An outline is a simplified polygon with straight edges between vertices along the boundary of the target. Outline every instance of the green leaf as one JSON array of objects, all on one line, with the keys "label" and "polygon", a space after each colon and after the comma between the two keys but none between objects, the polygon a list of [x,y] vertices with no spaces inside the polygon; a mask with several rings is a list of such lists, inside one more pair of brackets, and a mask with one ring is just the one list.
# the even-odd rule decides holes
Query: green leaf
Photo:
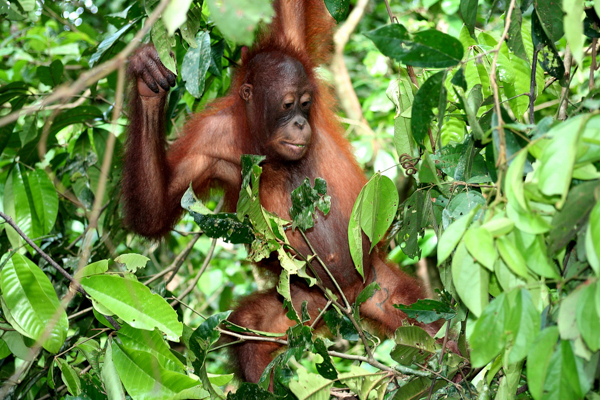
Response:
[{"label": "green leaf", "polygon": [[380,372],[370,372],[356,365],[351,365],[350,371],[339,375],[339,380],[351,390],[358,395],[360,400],[367,399],[382,399],[386,392],[388,382],[384,375]]},{"label": "green leaf", "polygon": [[338,373],[324,343],[323,339],[317,337],[313,344],[313,351],[318,354],[323,358],[323,362],[316,364],[316,368],[320,375],[327,379],[338,379]]},{"label": "green leaf", "polygon": [[569,27],[565,31],[565,37],[571,49],[573,58],[578,63],[576,64],[581,65],[583,57],[583,47],[585,38],[583,34],[584,0],[563,0],[562,3],[565,14],[563,20],[564,26]]},{"label": "green leaf", "polygon": [[[151,33],[152,37],[152,41],[157,51],[161,61],[166,68],[175,74],[177,74],[177,69],[175,61],[171,55],[172,49],[171,40],[169,39],[169,35],[165,26],[162,20],[158,20],[152,27]],[[167,9],[163,14],[163,19],[165,19],[166,11],[177,3],[177,1],[172,1],[167,8]]]},{"label": "green leaf", "polygon": [[155,327],[165,333],[170,340],[177,341],[182,334],[183,324],[178,321],[176,313],[162,297],[157,294],[152,294],[148,287],[139,282],[112,275],[93,275],[82,279],[81,283],[92,299],[96,301],[132,326],[139,329],[153,330]]},{"label": "green leaf", "polygon": [[490,271],[493,271],[494,264],[498,256],[494,243],[492,234],[485,228],[480,227],[478,228],[471,228],[465,233],[464,240],[466,246],[470,253],[475,259],[479,263],[485,267]]},{"label": "green leaf", "polygon": [[398,155],[408,154],[411,158],[415,156],[415,143],[412,136],[410,119],[401,115],[411,108],[416,90],[410,79],[405,68],[399,67],[399,79],[396,81],[391,81],[386,93],[388,97],[396,106],[396,111],[394,125],[394,142]]},{"label": "green leaf", "polygon": [[468,31],[472,38],[475,38],[475,27],[477,16],[478,4],[478,0],[461,0],[460,5],[459,12]]},{"label": "green leaf", "polygon": [[309,178],[305,178],[302,184],[297,188],[293,190],[291,194],[292,206],[289,211],[290,216],[292,219],[292,229],[299,228],[305,231],[314,226],[314,221],[317,217],[316,208],[320,209],[324,215],[327,215],[331,206],[331,197],[327,195],[327,182],[321,178],[315,178],[314,188],[311,187]]},{"label": "green leaf", "polygon": [[211,57],[210,34],[206,31],[200,31],[196,36],[196,48],[190,47],[186,53],[183,60],[181,72],[181,77],[186,83],[186,88],[189,93],[196,98],[200,98],[204,92],[205,82],[205,75],[211,63]]},{"label": "green leaf", "polygon": [[563,24],[563,17],[564,13],[561,6],[561,2],[550,0],[534,0],[535,7],[534,11],[537,15],[546,34],[552,42],[556,42],[564,35]]},{"label": "green leaf", "polygon": [[417,326],[406,326],[397,328],[395,335],[395,340],[396,344],[389,356],[402,365],[408,366],[414,363],[423,364],[426,360],[432,356],[435,351],[435,340],[426,332],[421,328]]},{"label": "green leaf", "polygon": [[158,399],[171,397],[186,389],[199,385],[199,382],[183,374],[165,369],[160,365],[157,359],[153,357],[150,353],[125,349],[117,343],[113,341],[112,354],[114,365],[128,394],[135,399],[141,399],[154,398]]},{"label": "green leaf", "polygon": [[138,269],[146,267],[146,263],[151,259],[139,254],[129,253],[127,254],[122,254],[115,258],[115,261],[119,263],[124,264],[129,272],[135,273]]},{"label": "green leaf", "polygon": [[591,211],[589,219],[589,223],[586,235],[585,247],[588,260],[595,272],[596,276],[600,276],[600,201],[598,201]]},{"label": "green leaf", "polygon": [[470,343],[472,350],[470,355],[473,367],[478,368],[486,365],[504,349],[505,335],[505,324],[509,317],[508,312],[508,306],[505,293],[502,293],[490,302],[476,322],[470,337]]},{"label": "green leaf", "polygon": [[377,47],[383,54],[400,62],[406,65],[429,68],[444,68],[456,65],[460,62],[463,56],[463,48],[461,43],[453,37],[436,30],[430,30],[418,32],[414,34],[412,40],[409,37],[406,28],[399,24],[391,24],[380,27],[364,34],[374,42]]},{"label": "green leaf", "polygon": [[88,265],[78,271],[77,276],[81,277],[99,274],[105,273],[108,269],[109,260],[101,260]]},{"label": "green leaf", "polygon": [[239,44],[250,45],[254,42],[254,37],[253,33],[257,25],[261,20],[265,23],[269,23],[274,13],[271,2],[266,0],[230,0],[226,1],[216,0],[208,0],[206,3],[210,12],[211,17],[225,37]]},{"label": "green leaf", "polygon": [[52,135],[57,133],[64,128],[70,125],[87,122],[96,119],[102,119],[103,115],[99,108],[93,106],[83,105],[67,110],[61,112],[53,121],[50,133]]},{"label": "green leaf", "polygon": [[565,340],[573,339],[577,339],[581,334],[577,325],[577,310],[580,298],[583,291],[583,287],[578,287],[562,300],[559,310],[558,317],[558,326],[561,338]]},{"label": "green leaf", "polygon": [[172,0],[162,14],[162,19],[169,35],[169,36],[173,36],[175,30],[185,23],[187,18],[187,13],[193,0]]},{"label": "green leaf", "polygon": [[[531,32],[534,48],[540,50],[538,57],[538,61],[543,70],[559,81],[561,85],[566,85],[564,73],[565,73],[564,63],[554,43],[554,40],[550,39],[547,31],[538,17],[541,11],[537,8],[537,12],[532,13],[532,27]],[[562,26],[562,9],[559,14],[555,14],[559,21],[560,25],[560,32],[556,31],[555,34],[563,35]],[[543,0],[552,5],[560,3],[550,0]]]},{"label": "green leaf", "polygon": [[496,244],[501,257],[509,268],[516,274],[526,279],[528,276],[527,268],[525,260],[513,241],[509,236],[501,236],[496,239]]},{"label": "green leaf", "polygon": [[81,393],[81,382],[78,373],[67,362],[67,361],[61,358],[57,358],[59,368],[61,372],[61,377],[66,386],[70,394],[74,396],[79,396]]},{"label": "green leaf", "polygon": [[579,377],[577,365],[572,343],[569,341],[561,340],[555,351],[552,355],[548,366],[547,375],[544,387],[544,394],[541,399],[548,400],[572,400],[581,399],[584,394],[581,390],[581,379],[585,377]]},{"label": "green leaf", "polygon": [[460,243],[452,260],[452,278],[457,292],[463,302],[475,316],[480,316],[482,312],[486,307],[488,303],[489,272],[473,259],[473,258],[468,252],[464,243]]},{"label": "green leaf", "polygon": [[137,18],[125,25],[120,29],[112,34],[106,37],[98,46],[96,51],[90,58],[89,63],[90,67],[93,67],[111,47],[124,35],[136,24],[139,18]]},{"label": "green leaf", "polygon": [[[513,68],[514,74],[514,82],[511,84],[506,84],[503,86],[504,92],[507,98],[510,98],[509,104],[517,120],[522,121],[529,107],[529,100],[528,96],[519,96],[523,93],[528,93],[530,89],[530,82],[531,70],[525,54],[525,59],[518,57],[512,53],[511,53],[509,58]],[[523,48],[523,53],[525,52]]]},{"label": "green leaf", "polygon": [[64,66],[60,60],[55,60],[48,66],[39,66],[36,71],[37,75],[41,82],[48,86],[55,87],[61,83],[64,70]]},{"label": "green leaf", "polygon": [[440,98],[445,97],[446,91],[442,90],[446,73],[444,71],[440,71],[427,79],[423,84],[415,96],[412,109],[411,126],[413,136],[418,145],[424,148],[430,125],[434,118],[433,109],[438,107],[440,103]]},{"label": "green leaf", "polygon": [[561,196],[561,200],[557,204],[557,208],[561,208],[565,201],[570,184],[577,151],[577,142],[583,132],[590,115],[584,115],[569,119],[549,131],[547,135],[552,138],[542,152],[540,159],[541,164],[538,170],[539,188],[542,193],[550,196],[557,195]]},{"label": "green leaf", "polygon": [[362,190],[362,204],[360,210],[360,225],[362,229],[371,241],[371,250],[381,241],[393,221],[397,211],[399,198],[395,185],[388,177],[382,175],[378,172],[369,180]]},{"label": "green leaf", "polygon": [[457,315],[456,310],[446,303],[429,299],[421,299],[409,306],[398,304],[394,304],[394,307],[404,312],[408,318],[414,319],[425,324],[429,324],[443,318],[449,321]]},{"label": "green leaf", "polygon": [[[507,41],[508,46],[512,52],[518,57],[527,62],[528,62],[527,56],[523,42],[523,39],[521,33],[522,16],[520,7],[515,7],[511,15],[510,24],[508,32]],[[508,13],[508,3],[506,7]]]},{"label": "green leaf", "polygon": [[478,208],[475,208],[469,212],[469,214],[465,215],[448,226],[448,227],[443,233],[439,241],[437,254],[438,260],[438,265],[444,262],[450,255],[461,239],[471,222]]},{"label": "green leaf", "polygon": [[[14,330],[10,330],[5,332],[2,336],[2,340],[4,340],[10,351],[14,356],[22,360],[31,361],[35,360],[35,353],[24,343],[24,338],[21,334]],[[4,324],[1,326],[5,329],[13,329],[13,327],[7,324]]]},{"label": "green leaf", "polygon": [[507,214],[519,229],[525,232],[533,234],[538,234],[547,232],[551,227],[544,217],[532,211],[526,198],[523,179],[523,172],[527,157],[527,151],[524,149],[517,153],[513,161],[508,168],[506,178],[505,192],[508,200],[507,210]]},{"label": "green leaf", "polygon": [[[6,181],[4,189],[4,211],[13,218],[15,222],[24,233],[34,240],[50,232],[55,222],[58,212],[58,197],[53,184],[48,177],[44,170],[26,171],[17,163]],[[18,247],[23,243],[22,238],[11,228],[7,227],[7,234],[13,246]]]},{"label": "green leaf", "polygon": [[347,17],[349,10],[350,0],[325,0],[325,4],[332,17],[339,23]]},{"label": "green leaf", "polygon": [[152,331],[139,329],[136,329],[128,325],[124,324],[118,332],[119,339],[124,348],[128,350],[136,350],[142,352],[146,352],[150,354],[159,362],[160,366],[168,370],[179,372],[185,372],[185,366],[171,351],[168,345],[165,341],[162,334],[157,330]]},{"label": "green leaf", "polygon": [[112,339],[106,342],[106,350],[104,356],[104,361],[102,367],[101,375],[102,381],[107,392],[107,396],[109,400],[125,399],[125,393],[113,360],[112,349]]},{"label": "green leaf", "polygon": [[576,311],[576,318],[577,326],[582,337],[589,348],[592,352],[596,352],[600,347],[600,335],[598,334],[600,331],[600,309],[597,308],[596,298],[597,288],[598,286],[596,281],[583,289],[578,301]]},{"label": "green leaf", "polygon": [[50,281],[36,264],[16,252],[4,266],[0,275],[0,282],[3,300],[2,305],[5,315],[9,313],[15,323],[14,328],[22,334],[36,341],[43,339],[42,347],[51,353],[57,353],[65,341],[69,324],[65,310],[63,309]]},{"label": "green leaf", "polygon": [[527,357],[527,381],[530,393],[535,400],[541,400],[545,383],[547,370],[559,336],[558,329],[556,326],[550,326],[538,333],[532,345]]},{"label": "green leaf", "polygon": [[507,294],[509,312],[508,310],[509,318],[506,322],[506,339],[508,343],[509,350],[507,360],[508,364],[516,364],[526,357],[540,329],[541,322],[540,315],[533,304],[531,295],[529,291],[525,289],[518,289]]},{"label": "green leaf", "polygon": [[528,248],[522,252],[528,268],[535,273],[541,276],[553,279],[558,279],[560,275],[555,264],[548,256],[548,251],[543,235],[536,235],[536,237]]},{"label": "green leaf", "polygon": [[399,243],[404,254],[405,254],[409,257],[416,257],[420,255],[421,251],[418,244],[419,236],[423,234],[424,230],[424,221],[422,209],[426,209],[425,204],[431,204],[430,198],[427,203],[425,201],[425,196],[422,191],[416,191],[403,203],[402,222],[402,226],[397,236]]},{"label": "green leaf", "polygon": [[289,387],[293,394],[300,400],[328,400],[330,397],[330,390],[333,385],[333,381],[324,378],[319,375],[309,372],[303,367],[299,367],[297,370],[298,376],[298,380],[290,380]]},{"label": "green leaf", "polygon": [[[589,215],[591,221],[595,220],[593,215],[589,214],[595,203],[595,189],[600,186],[600,181],[596,180],[589,182],[585,182],[573,187],[568,194],[563,209],[556,213],[551,221],[552,229],[549,234],[548,241],[548,246],[550,254],[554,254],[568,243],[575,237]],[[596,218],[600,217],[599,211]]]}]

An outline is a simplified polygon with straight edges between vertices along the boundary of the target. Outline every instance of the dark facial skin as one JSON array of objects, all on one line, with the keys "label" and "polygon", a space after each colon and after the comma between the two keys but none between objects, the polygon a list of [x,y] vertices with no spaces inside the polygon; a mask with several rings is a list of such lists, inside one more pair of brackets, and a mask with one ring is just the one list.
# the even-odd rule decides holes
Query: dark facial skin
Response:
[{"label": "dark facial skin", "polygon": [[[309,80],[301,64],[293,59],[287,59],[279,65],[276,78],[271,78],[268,88],[260,93],[256,93],[255,87],[249,83],[244,83],[240,89],[240,95],[246,102],[247,113],[250,125],[265,125],[262,129],[258,126],[254,128],[267,131],[268,137],[266,145],[268,153],[272,153],[275,157],[284,161],[298,161],[306,154],[312,135],[312,130],[308,121],[313,98],[313,91]],[[253,120],[251,116],[263,109],[264,120],[262,123]]]}]

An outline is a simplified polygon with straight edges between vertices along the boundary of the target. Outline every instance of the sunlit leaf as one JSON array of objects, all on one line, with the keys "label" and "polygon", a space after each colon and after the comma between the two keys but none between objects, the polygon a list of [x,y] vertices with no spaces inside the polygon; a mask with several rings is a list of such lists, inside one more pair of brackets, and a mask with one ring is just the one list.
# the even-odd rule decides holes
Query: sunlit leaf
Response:
[{"label": "sunlit leaf", "polygon": [[0,275],[0,283],[2,290],[2,306],[5,314],[9,313],[16,324],[12,327],[22,334],[34,340],[42,340],[42,347],[52,353],[58,353],[66,338],[68,326],[67,314],[60,304],[58,297],[50,281],[40,268],[27,258],[19,254],[13,254],[12,258],[4,265]]}]

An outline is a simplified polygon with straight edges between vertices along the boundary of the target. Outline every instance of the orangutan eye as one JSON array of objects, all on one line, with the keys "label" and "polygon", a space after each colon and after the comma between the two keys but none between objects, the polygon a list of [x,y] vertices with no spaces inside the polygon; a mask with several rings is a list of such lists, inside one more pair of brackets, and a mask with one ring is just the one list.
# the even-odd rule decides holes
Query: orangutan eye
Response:
[{"label": "orangutan eye", "polygon": [[286,110],[290,109],[292,107],[294,103],[292,102],[286,102],[283,104],[283,108]]},{"label": "orangutan eye", "polygon": [[305,108],[309,107],[311,105],[311,101],[310,99],[306,101],[305,100],[302,104],[302,107]]}]

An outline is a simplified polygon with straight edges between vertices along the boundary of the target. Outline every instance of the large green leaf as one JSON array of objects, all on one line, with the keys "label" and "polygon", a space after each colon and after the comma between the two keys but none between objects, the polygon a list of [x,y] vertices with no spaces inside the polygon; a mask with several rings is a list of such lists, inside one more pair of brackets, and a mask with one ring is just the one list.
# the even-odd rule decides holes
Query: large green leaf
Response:
[{"label": "large green leaf", "polygon": [[446,99],[446,92],[444,85],[445,71],[441,71],[428,78],[426,82],[421,87],[415,96],[412,109],[411,123],[411,127],[414,139],[421,147],[425,147],[425,141],[432,122],[435,116],[432,110],[440,105],[441,99]]},{"label": "large green leaf", "polygon": [[42,347],[52,353],[57,353],[65,341],[69,324],[65,310],[63,309],[50,281],[40,268],[31,261],[19,254],[14,254],[2,269],[0,280],[3,301],[2,306],[5,315],[9,313],[15,324],[13,327],[22,334],[37,341],[42,340]]},{"label": "large green leaf", "polygon": [[164,298],[156,294],[152,294],[149,288],[141,283],[130,279],[126,279],[116,275],[92,275],[82,279],[81,283],[92,299],[96,301],[132,326],[139,329],[154,330],[155,327],[165,333],[170,340],[177,341],[182,333],[183,325],[177,320],[177,315]]},{"label": "large green leaf", "polygon": [[564,35],[563,24],[563,16],[564,14],[560,2],[552,0],[534,0],[535,8],[534,12],[537,14],[545,32],[552,42],[556,42]]},{"label": "large green leaf", "polygon": [[393,24],[380,27],[364,34],[372,40],[380,51],[385,55],[401,62],[406,65],[429,68],[441,68],[450,67],[458,64],[461,60],[463,56],[463,47],[458,39],[436,30],[428,30],[415,33],[411,39],[408,35],[406,28],[399,24]]},{"label": "large green leaf", "polygon": [[596,274],[596,276],[600,276],[600,201],[598,201],[591,211],[589,219],[589,223],[586,235],[585,244],[586,251],[589,262]]},{"label": "large green leaf", "polygon": [[495,248],[492,234],[487,229],[480,227],[475,228],[471,228],[464,234],[464,241],[469,252],[475,259],[478,262],[492,272],[498,255],[498,253]]},{"label": "large green leaf", "polygon": [[183,60],[181,72],[181,77],[186,83],[186,88],[189,93],[196,98],[200,98],[204,92],[205,82],[205,75],[211,63],[211,57],[210,34],[206,31],[200,31],[196,36],[197,48],[190,47],[186,53]]},{"label": "large green leaf", "polygon": [[173,35],[176,29],[178,29],[182,24],[186,22],[187,17],[187,13],[193,0],[172,0],[162,14],[162,20],[164,24],[167,29],[169,36]]},{"label": "large green leaf", "polygon": [[594,282],[583,289],[578,301],[576,311],[576,319],[577,325],[582,337],[589,348],[592,352],[596,352],[600,347],[600,309],[597,308],[596,296],[598,284]]},{"label": "large green leaf", "polygon": [[551,326],[539,332],[532,345],[527,357],[527,382],[529,386],[529,392],[535,400],[541,400],[546,379],[546,375],[548,368],[559,334],[556,326]]},{"label": "large green leaf", "polygon": [[299,367],[297,371],[298,373],[298,380],[291,380],[289,386],[290,389],[299,400],[328,400],[330,397],[330,389],[333,385],[333,381],[324,378],[319,375],[309,372],[303,367]]},{"label": "large green leaf", "polygon": [[[5,212],[12,217],[21,230],[30,238],[35,239],[49,233],[54,225],[58,211],[58,197],[53,184],[43,170],[39,169],[32,171],[27,171],[21,165],[16,164],[8,178],[4,190],[3,204]],[[7,228],[7,234],[14,248],[20,247],[23,242],[22,238],[11,228]]]},{"label": "large green leaf", "polygon": [[465,245],[461,242],[458,246],[455,254],[452,260],[452,276],[455,288],[462,301],[475,316],[480,316],[488,304],[489,271],[476,262],[473,257],[469,254]]},{"label": "large green leaf", "polygon": [[61,373],[61,377],[69,392],[73,396],[79,396],[81,393],[81,381],[77,372],[65,359],[57,358],[58,364]]},{"label": "large green leaf", "polygon": [[439,241],[437,250],[438,264],[439,265],[448,258],[463,236],[477,211],[477,207],[450,225],[448,227],[443,233]]},{"label": "large green leaf", "polygon": [[172,371],[181,372],[185,372],[185,367],[179,359],[173,355],[168,345],[165,341],[162,334],[157,330],[152,331],[139,329],[136,329],[128,325],[123,325],[118,332],[118,336],[124,348],[149,353],[158,360],[159,364],[164,368]]},{"label": "large green leaf", "polygon": [[113,33],[108,35],[98,46],[95,53],[90,57],[89,62],[90,67],[93,67],[97,62],[101,60],[103,55],[124,35],[136,24],[139,18],[134,19],[134,20],[120,28],[119,30]]},{"label": "large green leaf", "polygon": [[218,0],[208,0],[206,3],[210,12],[211,17],[219,28],[225,37],[240,44],[252,45],[254,37],[253,32],[259,21],[270,22],[271,18],[274,14],[271,2],[267,0],[230,0],[226,1]]},{"label": "large green leaf", "polygon": [[371,241],[371,250],[377,245],[386,233],[392,222],[396,213],[399,199],[395,185],[389,178],[377,172],[367,183],[363,189],[360,223],[362,229]]},{"label": "large green leaf", "polygon": [[395,335],[395,340],[396,344],[390,355],[394,360],[403,365],[408,366],[414,363],[422,364],[433,355],[436,349],[434,339],[421,328],[417,326],[405,326],[397,328]]},{"label": "large green leaf", "polygon": [[586,378],[579,375],[579,370],[571,341],[561,340],[558,345],[555,351],[550,358],[542,399],[547,400],[575,400],[583,398],[584,393],[582,392],[581,381]]},{"label": "large green leaf", "polygon": [[106,344],[106,350],[104,356],[104,361],[102,365],[101,375],[104,386],[106,388],[108,399],[111,400],[121,399],[125,398],[125,392],[114,363],[112,353],[112,342],[110,339]]},{"label": "large green leaf", "polygon": [[577,153],[577,144],[579,139],[585,128],[586,124],[589,119],[590,115],[584,115],[569,119],[548,132],[547,135],[551,137],[550,143],[544,148],[540,157],[541,164],[538,170],[539,186],[540,191],[548,196],[559,195],[561,199],[557,206],[560,210],[565,201],[571,181],[571,178]]},{"label": "large green leaf", "polygon": [[500,353],[504,349],[505,335],[505,326],[506,322],[509,318],[507,301],[505,293],[502,293],[491,301],[477,321],[469,340],[472,349],[471,354],[471,364],[476,368],[484,366]]},{"label": "large green leaf", "polygon": [[529,291],[525,289],[520,289],[507,294],[509,313],[509,318],[506,322],[507,340],[509,345],[509,349],[507,361],[510,365],[521,361],[527,356],[532,344],[540,329],[541,322],[540,315],[533,304],[531,295]]},{"label": "large green leaf", "polygon": [[199,382],[181,373],[168,370],[162,367],[156,358],[149,353],[140,351],[127,349],[113,342],[112,352],[112,356],[115,367],[127,392],[134,400],[157,399],[166,399],[176,395],[182,391],[199,385]]},{"label": "large green leaf", "polygon": [[477,18],[478,0],[460,0],[460,6],[459,11],[464,23],[464,25],[472,38],[475,38],[475,26]]},{"label": "large green leaf", "polygon": [[583,34],[584,0],[562,0],[563,9],[565,13],[563,20],[564,26],[569,28],[564,30],[564,33],[572,53],[573,59],[578,63],[576,64],[581,65],[583,57],[583,49],[585,38]]},{"label": "large green leaf", "polygon": [[331,15],[338,23],[344,20],[348,14],[349,10],[350,0],[325,0],[325,4],[327,8]]}]

